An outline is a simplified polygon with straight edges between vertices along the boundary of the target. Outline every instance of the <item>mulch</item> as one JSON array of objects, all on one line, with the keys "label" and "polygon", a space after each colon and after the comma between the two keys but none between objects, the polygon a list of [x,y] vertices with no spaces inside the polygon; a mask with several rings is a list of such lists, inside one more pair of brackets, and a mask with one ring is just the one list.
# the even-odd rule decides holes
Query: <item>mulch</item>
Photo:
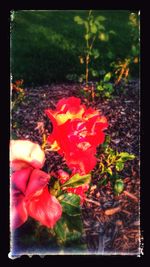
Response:
[{"label": "mulch", "polygon": [[[123,192],[118,196],[114,195],[113,190],[109,182],[105,185],[98,186],[98,182],[100,178],[97,167],[93,170],[92,185],[88,197],[94,201],[92,202],[85,201],[82,207],[82,215],[84,230],[82,239],[87,245],[89,253],[108,254],[140,254],[140,248],[140,185],[139,162],[139,146],[140,124],[139,108],[140,109],[139,81],[134,79],[124,86],[123,92],[118,90],[118,94],[111,100],[107,100],[98,98],[93,102],[87,104],[101,111],[100,112],[108,118],[109,126],[106,132],[111,136],[111,147],[119,152],[124,151],[137,155],[134,160],[126,162],[125,168],[120,174],[124,182],[125,187]],[[72,96],[80,97],[85,104],[85,100],[80,91],[80,84],[55,84],[31,88],[25,88],[25,101],[19,104],[17,108],[12,113],[12,131],[11,129],[12,139],[15,135],[19,139],[27,139],[42,144],[42,132],[37,128],[38,122],[44,122],[47,134],[51,131],[52,126],[44,114],[44,110],[48,108],[54,108],[60,98]],[[61,157],[55,152],[46,152],[46,162],[44,168],[46,172],[54,171],[66,166]],[[110,215],[108,209],[114,209],[114,214]]]}]

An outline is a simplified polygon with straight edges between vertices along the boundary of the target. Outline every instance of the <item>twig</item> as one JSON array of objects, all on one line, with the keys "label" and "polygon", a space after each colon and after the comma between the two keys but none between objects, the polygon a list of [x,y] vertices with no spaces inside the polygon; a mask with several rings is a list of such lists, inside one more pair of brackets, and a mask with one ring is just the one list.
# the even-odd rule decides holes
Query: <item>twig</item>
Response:
[{"label": "twig", "polygon": [[92,203],[98,206],[100,206],[100,203],[97,201],[92,200],[87,198],[85,198],[85,201]]},{"label": "twig", "polygon": [[125,191],[123,192],[124,194],[125,195],[130,198],[136,202],[138,202],[138,198],[134,195],[133,194],[128,192],[129,191]]},{"label": "twig", "polygon": [[118,207],[110,209],[105,210],[104,214],[105,212],[105,215],[109,216],[114,214],[120,211],[121,209],[121,208],[119,205]]},{"label": "twig", "polygon": [[131,212],[130,212],[126,210],[122,209],[122,212],[127,213],[125,214],[131,215]]}]

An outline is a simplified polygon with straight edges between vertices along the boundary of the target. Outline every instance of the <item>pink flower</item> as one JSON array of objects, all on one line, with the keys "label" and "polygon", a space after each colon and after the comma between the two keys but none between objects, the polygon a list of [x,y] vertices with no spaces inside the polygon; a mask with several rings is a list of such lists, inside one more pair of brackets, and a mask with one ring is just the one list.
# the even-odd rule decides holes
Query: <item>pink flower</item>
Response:
[{"label": "pink flower", "polygon": [[12,168],[11,182],[11,227],[14,228],[20,227],[22,224],[26,222],[29,216],[40,222],[41,224],[46,226],[52,228],[55,224],[60,218],[62,213],[62,208],[57,199],[49,193],[48,188],[48,183],[50,178],[48,174],[38,169],[43,166],[45,160],[45,156],[39,145],[25,140],[12,140],[10,143],[10,164]]}]

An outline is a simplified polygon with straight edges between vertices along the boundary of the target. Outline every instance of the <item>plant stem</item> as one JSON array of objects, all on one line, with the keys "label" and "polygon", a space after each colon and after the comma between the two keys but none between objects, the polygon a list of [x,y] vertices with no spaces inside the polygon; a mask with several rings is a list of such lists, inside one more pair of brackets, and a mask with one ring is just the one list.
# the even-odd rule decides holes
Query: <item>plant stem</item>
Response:
[{"label": "plant stem", "polygon": [[88,83],[89,69],[88,67],[89,61],[89,54],[87,54],[86,57],[86,85],[87,87]]}]

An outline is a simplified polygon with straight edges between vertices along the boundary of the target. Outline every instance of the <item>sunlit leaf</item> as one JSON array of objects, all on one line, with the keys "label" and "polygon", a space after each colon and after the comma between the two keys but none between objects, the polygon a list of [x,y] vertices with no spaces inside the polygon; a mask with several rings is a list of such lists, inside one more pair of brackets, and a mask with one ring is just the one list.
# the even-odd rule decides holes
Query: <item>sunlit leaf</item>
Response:
[{"label": "sunlit leaf", "polygon": [[91,28],[91,32],[94,33],[98,32],[97,31],[97,28],[95,24],[92,24]]},{"label": "sunlit leaf", "polygon": [[116,170],[118,171],[122,171],[124,167],[124,163],[121,161],[117,161],[116,164]]},{"label": "sunlit leaf", "polygon": [[115,182],[114,189],[116,194],[118,194],[122,193],[122,192],[124,188],[124,184],[122,179],[117,179]]},{"label": "sunlit leaf", "polygon": [[107,172],[111,175],[112,175],[112,170],[109,166],[109,168],[107,168]]},{"label": "sunlit leaf", "polygon": [[104,82],[108,82],[110,80],[111,76],[111,72],[107,72],[109,73],[105,74],[104,78]]},{"label": "sunlit leaf", "polygon": [[84,21],[80,16],[75,16],[74,19],[75,22],[81,25],[85,22]]},{"label": "sunlit leaf", "polygon": [[90,182],[91,178],[91,174],[88,174],[81,176],[77,173],[78,174],[73,175],[67,182],[63,184],[63,187],[76,187]]},{"label": "sunlit leaf", "polygon": [[85,40],[86,40],[90,39],[90,35],[89,34],[85,34],[84,36]]},{"label": "sunlit leaf", "polygon": [[98,91],[103,91],[104,89],[102,85],[98,85],[97,88]]},{"label": "sunlit leaf", "polygon": [[120,156],[122,161],[132,160],[135,159],[135,155],[131,154],[130,154],[127,152],[122,152],[118,155]]},{"label": "sunlit leaf", "polygon": [[108,41],[109,37],[108,34],[104,33],[100,33],[99,35],[99,39],[102,41]]}]

